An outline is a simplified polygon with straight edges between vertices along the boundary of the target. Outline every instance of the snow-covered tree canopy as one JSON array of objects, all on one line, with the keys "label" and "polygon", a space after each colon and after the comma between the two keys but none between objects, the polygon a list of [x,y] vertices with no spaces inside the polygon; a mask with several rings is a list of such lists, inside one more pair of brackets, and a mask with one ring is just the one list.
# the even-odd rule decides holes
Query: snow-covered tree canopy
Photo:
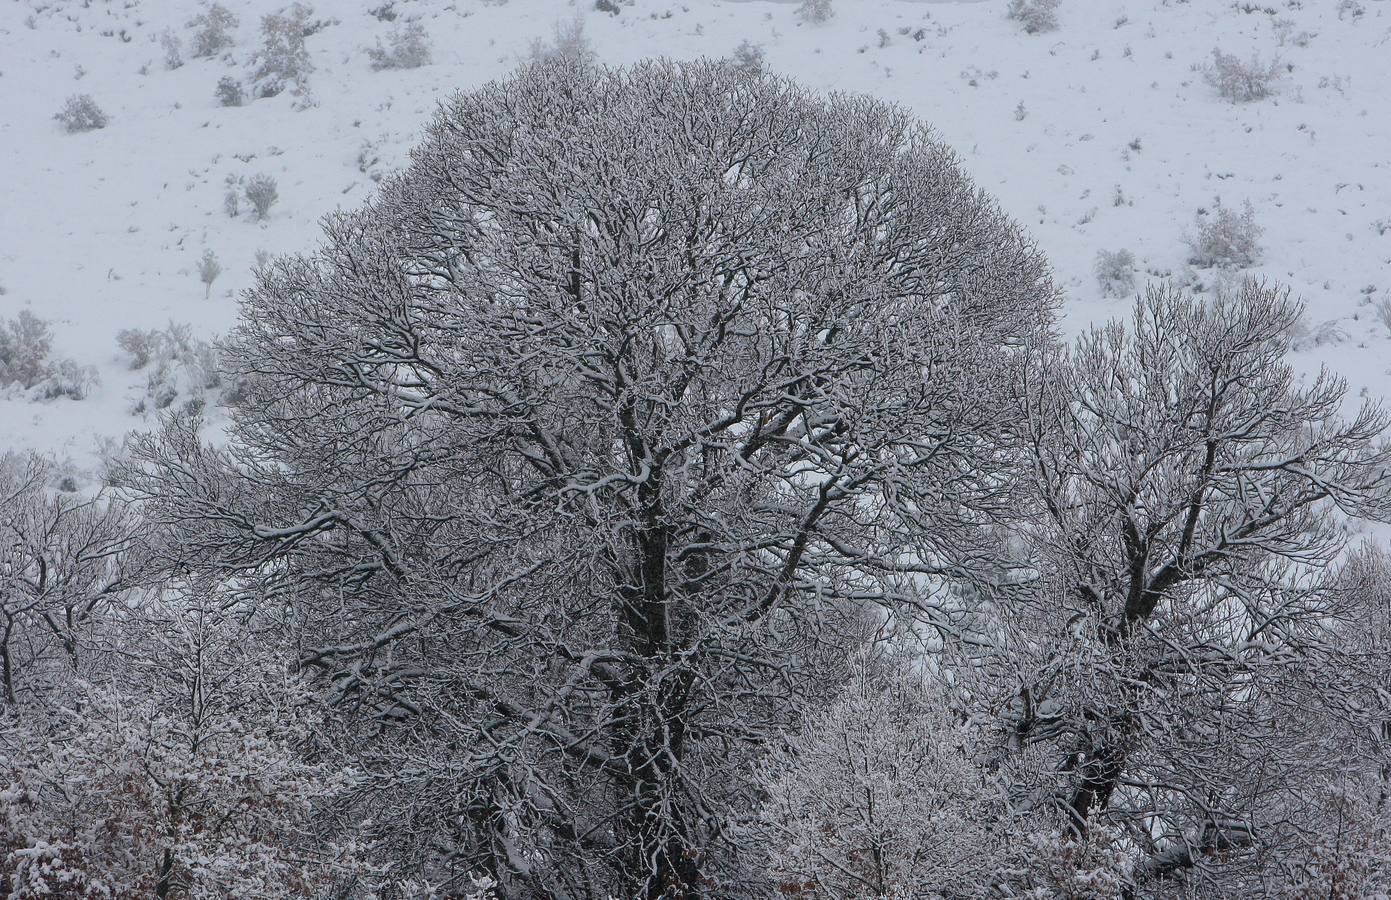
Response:
[{"label": "snow-covered tree canopy", "polygon": [[826,688],[879,607],[947,628],[941,580],[967,577],[987,545],[980,526],[1010,516],[1018,460],[1004,442],[1009,357],[1046,336],[1056,292],[1036,248],[963,173],[951,151],[900,109],[860,96],[818,97],[786,81],[714,62],[652,62],[621,71],[558,59],[446,102],[404,171],[367,208],[330,217],[319,253],[275,260],[247,298],[227,355],[246,387],[226,451],[200,446],[195,430],[176,424],[142,447],[143,473],[129,473],[159,519],[185,526],[183,564],[237,575],[295,610],[305,667],[323,675],[343,711],[376,723],[357,742],[369,779],[360,801],[398,851],[442,875],[487,870],[508,890],[559,896],[671,896],[752,888],[728,829],[755,807],[750,767],[765,739]]}]

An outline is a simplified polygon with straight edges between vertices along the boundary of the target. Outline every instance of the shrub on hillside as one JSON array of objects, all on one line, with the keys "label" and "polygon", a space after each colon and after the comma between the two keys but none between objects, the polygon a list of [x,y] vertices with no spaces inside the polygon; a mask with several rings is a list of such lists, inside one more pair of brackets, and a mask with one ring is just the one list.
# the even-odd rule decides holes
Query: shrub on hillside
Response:
[{"label": "shrub on hillside", "polygon": [[230,76],[224,76],[218,80],[216,88],[216,96],[220,105],[224,107],[242,106],[245,101],[245,96],[243,88],[240,82]]},{"label": "shrub on hillside", "polygon": [[238,26],[238,18],[225,7],[218,3],[213,3],[206,11],[193,18],[189,24],[196,31],[192,40],[192,55],[196,58],[209,57],[234,44],[231,32]]},{"label": "shrub on hillside", "polygon": [[1007,9],[1007,17],[1020,22],[1025,32],[1031,34],[1053,31],[1058,27],[1057,10],[1061,0],[1010,0]]},{"label": "shrub on hillside", "polygon": [[1197,233],[1187,238],[1191,250],[1189,262],[1198,267],[1244,268],[1256,264],[1262,255],[1259,240],[1264,230],[1255,222],[1254,211],[1248,200],[1239,214],[1227,207],[1220,206],[1210,215],[1199,213]]},{"label": "shrub on hillside", "polygon": [[184,60],[182,54],[182,43],[178,36],[171,30],[165,30],[161,36],[160,42],[165,52],[164,65],[167,70],[174,70],[184,66]]},{"label": "shrub on hillside", "polygon": [[69,97],[60,111],[54,116],[68,133],[76,133],[105,128],[109,121],[108,117],[89,94],[80,94]]},{"label": "shrub on hillside", "polygon": [[244,195],[252,207],[258,220],[262,220],[268,217],[269,211],[278,199],[277,183],[271,176],[264,174],[257,174],[247,181],[244,191]]},{"label": "shrub on hillside", "polygon": [[75,400],[83,400],[100,381],[94,367],[81,365],[70,359],[59,359],[48,367],[47,375],[31,389],[30,394],[32,399],[46,400],[64,398]]},{"label": "shrub on hillside", "polygon": [[765,70],[765,61],[763,47],[746,39],[737,46],[729,60],[730,65],[737,70],[752,75],[761,75]]},{"label": "shrub on hillside", "polygon": [[294,3],[287,10],[263,16],[261,26],[263,45],[258,53],[254,76],[257,96],[270,97],[281,93],[290,82],[298,89],[304,89],[307,76],[313,68],[305,43],[305,37],[322,25],[309,23],[313,8],[301,3]]},{"label": "shrub on hillside", "polygon": [[1128,295],[1134,290],[1136,262],[1134,255],[1126,248],[1114,252],[1103,250],[1098,252],[1094,270],[1104,296],[1118,297]]},{"label": "shrub on hillside", "polygon": [[211,285],[222,271],[222,267],[215,254],[210,248],[205,250],[198,263],[198,272],[200,280],[205,286],[205,300],[210,296]]},{"label": "shrub on hillside", "polygon": [[15,318],[7,321],[0,321],[0,387],[16,383],[27,389],[38,383],[48,372],[47,357],[51,348],[51,331],[47,322],[27,310],[21,310]]},{"label": "shrub on hillside", "polygon": [[797,16],[802,22],[816,24],[823,23],[834,15],[832,0],[803,0],[797,10]]},{"label": "shrub on hillside", "polygon": [[431,60],[431,50],[428,36],[423,26],[416,21],[392,32],[385,47],[379,39],[376,46],[367,50],[373,70],[415,68],[428,64]]},{"label": "shrub on hillside", "polygon": [[0,388],[16,385],[28,392],[31,399],[51,399],[59,397],[82,399],[97,382],[97,375],[93,367],[80,365],[69,359],[50,360],[51,331],[47,322],[27,310],[22,310],[15,318],[0,323]]},{"label": "shrub on hillside", "polygon": [[1281,65],[1278,58],[1264,64],[1256,53],[1246,62],[1232,54],[1226,54],[1214,48],[1212,65],[1204,68],[1204,79],[1218,91],[1219,95],[1233,103],[1255,101],[1269,96],[1273,91],[1274,82],[1281,76]]},{"label": "shrub on hillside", "polygon": [[549,45],[538,39],[532,42],[530,49],[530,57],[536,61],[567,59],[583,62],[592,61],[596,55],[584,31],[584,22],[581,16],[577,15],[567,23],[559,23],[555,24],[553,41]]}]

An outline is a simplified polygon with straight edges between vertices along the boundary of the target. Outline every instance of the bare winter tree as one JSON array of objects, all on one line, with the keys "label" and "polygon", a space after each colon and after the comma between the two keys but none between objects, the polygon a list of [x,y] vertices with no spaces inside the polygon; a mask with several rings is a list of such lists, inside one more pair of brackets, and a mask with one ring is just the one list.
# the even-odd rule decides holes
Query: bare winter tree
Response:
[{"label": "bare winter tree", "polygon": [[249,296],[227,356],[247,386],[225,451],[201,445],[194,424],[176,422],[137,448],[138,469],[125,474],[158,521],[181,526],[182,564],[222,573],[291,611],[304,668],[322,676],[368,783],[359,798],[399,862],[451,891],[455,873],[483,869],[511,896],[671,897],[756,892],[729,834],[733,820],[757,806],[749,773],[759,749],[842,664],[849,640],[876,605],[946,628],[951,610],[933,585],[975,566],[984,523],[1008,516],[1018,473],[1002,439],[1008,357],[1046,331],[1055,294],[1041,255],[962,173],[953,154],[902,111],[862,97],[818,98],[786,82],[715,63],[648,63],[622,72],[559,59],[455,98],[441,110],[407,168],[370,207],[331,219],[322,251],[272,263]]},{"label": "bare winter tree", "polygon": [[1284,292],[1249,282],[1236,294],[1205,303],[1170,289],[1153,289],[1138,302],[1130,328],[1116,322],[1082,336],[1072,352],[1046,351],[1023,369],[1024,418],[1045,525],[1034,532],[1038,603],[1020,605],[1015,697],[1008,708],[1014,747],[1042,743],[1062,763],[1036,787],[1055,796],[1080,833],[1099,820],[1124,829],[1137,853],[1129,892],[1149,897],[1182,875],[1191,891],[1208,885],[1215,895],[1247,895],[1278,862],[1268,852],[1291,832],[1291,800],[1310,769],[1323,765],[1300,725],[1294,684],[1327,667],[1339,594],[1320,573],[1341,552],[1345,516],[1381,516],[1387,487],[1387,451],[1376,442],[1388,423],[1380,410],[1366,405],[1349,421],[1341,418],[1346,386],[1326,373],[1301,386],[1283,359],[1299,309]]},{"label": "bare winter tree", "polygon": [[136,580],[138,573],[130,558],[133,520],[126,508],[101,498],[89,499],[51,492],[48,485],[49,467],[38,457],[0,456],[0,708],[16,703],[21,693],[43,689],[58,670],[60,681],[67,682],[81,673],[88,626]]}]

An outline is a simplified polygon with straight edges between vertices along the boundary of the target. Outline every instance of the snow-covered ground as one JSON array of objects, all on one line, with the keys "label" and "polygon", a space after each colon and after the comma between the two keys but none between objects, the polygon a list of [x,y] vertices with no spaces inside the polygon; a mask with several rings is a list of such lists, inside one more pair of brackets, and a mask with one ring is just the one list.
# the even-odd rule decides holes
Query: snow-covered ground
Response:
[{"label": "snow-covered ground", "polygon": [[[908,106],[958,150],[968,171],[1031,231],[1049,255],[1067,295],[1066,329],[1125,312],[1127,301],[1103,297],[1092,270],[1098,250],[1131,249],[1148,277],[1213,285],[1216,273],[1186,265],[1197,210],[1251,203],[1263,233],[1264,260],[1248,273],[1284,282],[1307,303],[1309,334],[1294,358],[1301,372],[1327,365],[1371,397],[1391,394],[1391,334],[1376,307],[1391,309],[1391,0],[1266,0],[1269,6],[1211,0],[1063,0],[1058,31],[1029,35],[1005,16],[1006,0],[833,0],[834,16],[822,25],[801,22],[796,3],[765,0],[635,0],[615,14],[595,10],[592,0],[395,0],[393,22],[371,13],[383,0],[318,2],[313,16],[329,23],[306,40],[314,67],[306,96],[281,95],[222,108],[213,93],[223,75],[246,80],[261,16],[281,6],[274,0],[223,1],[241,20],[229,52],[166,69],[162,35],[170,31],[187,47],[198,4],[175,0],[8,0],[0,12],[0,321],[28,308],[53,324],[55,355],[98,367],[101,381],[85,400],[33,401],[13,387],[0,398],[0,449],[35,448],[69,459],[78,478],[91,476],[99,443],[150,423],[130,410],[148,378],[116,346],[118,329],[187,323],[205,339],[229,328],[259,251],[272,254],[312,248],[324,213],[362,203],[375,187],[370,174],[400,165],[440,97],[505,74],[578,11],[600,59],[622,65],[649,56],[727,56],[744,40],[763,46],[768,67],[817,89],[867,92]],[[1284,63],[1274,97],[1241,105],[1224,101],[1202,75],[1213,49]],[[416,69],[374,71],[365,50],[410,20],[429,32],[434,62]],[[265,222],[223,211],[227,181],[260,173],[276,178],[280,197]],[[105,129],[69,135],[53,118],[67,97],[88,92],[111,117]],[[224,267],[206,300],[196,261],[210,248]]]}]

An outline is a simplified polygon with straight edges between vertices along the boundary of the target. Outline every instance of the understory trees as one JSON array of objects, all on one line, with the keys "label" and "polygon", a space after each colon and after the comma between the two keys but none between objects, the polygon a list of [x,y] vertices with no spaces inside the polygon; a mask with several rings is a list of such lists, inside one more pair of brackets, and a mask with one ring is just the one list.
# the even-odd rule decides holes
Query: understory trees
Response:
[{"label": "understory trees", "polygon": [[1041,255],[962,173],[953,154],[900,110],[860,97],[818,98],[786,82],[715,63],[646,63],[621,72],[559,59],[455,98],[441,110],[406,170],[366,209],[330,219],[321,252],[274,262],[248,297],[227,357],[249,385],[225,451],[202,445],[192,424],[176,423],[140,447],[128,477],[157,521],[183,526],[183,566],[229,578],[288,611],[301,667],[325,684],[344,745],[363,772],[355,808],[379,825],[374,837],[400,868],[454,891],[466,872],[485,871],[507,896],[635,896],[758,895],[768,890],[755,849],[734,839],[759,800],[752,771],[766,743],[831,694],[883,610],[947,629],[954,614],[943,582],[969,580],[988,550],[986,525],[1007,518],[1020,477],[1005,439],[1009,358],[1044,335],[1055,294]]}]

